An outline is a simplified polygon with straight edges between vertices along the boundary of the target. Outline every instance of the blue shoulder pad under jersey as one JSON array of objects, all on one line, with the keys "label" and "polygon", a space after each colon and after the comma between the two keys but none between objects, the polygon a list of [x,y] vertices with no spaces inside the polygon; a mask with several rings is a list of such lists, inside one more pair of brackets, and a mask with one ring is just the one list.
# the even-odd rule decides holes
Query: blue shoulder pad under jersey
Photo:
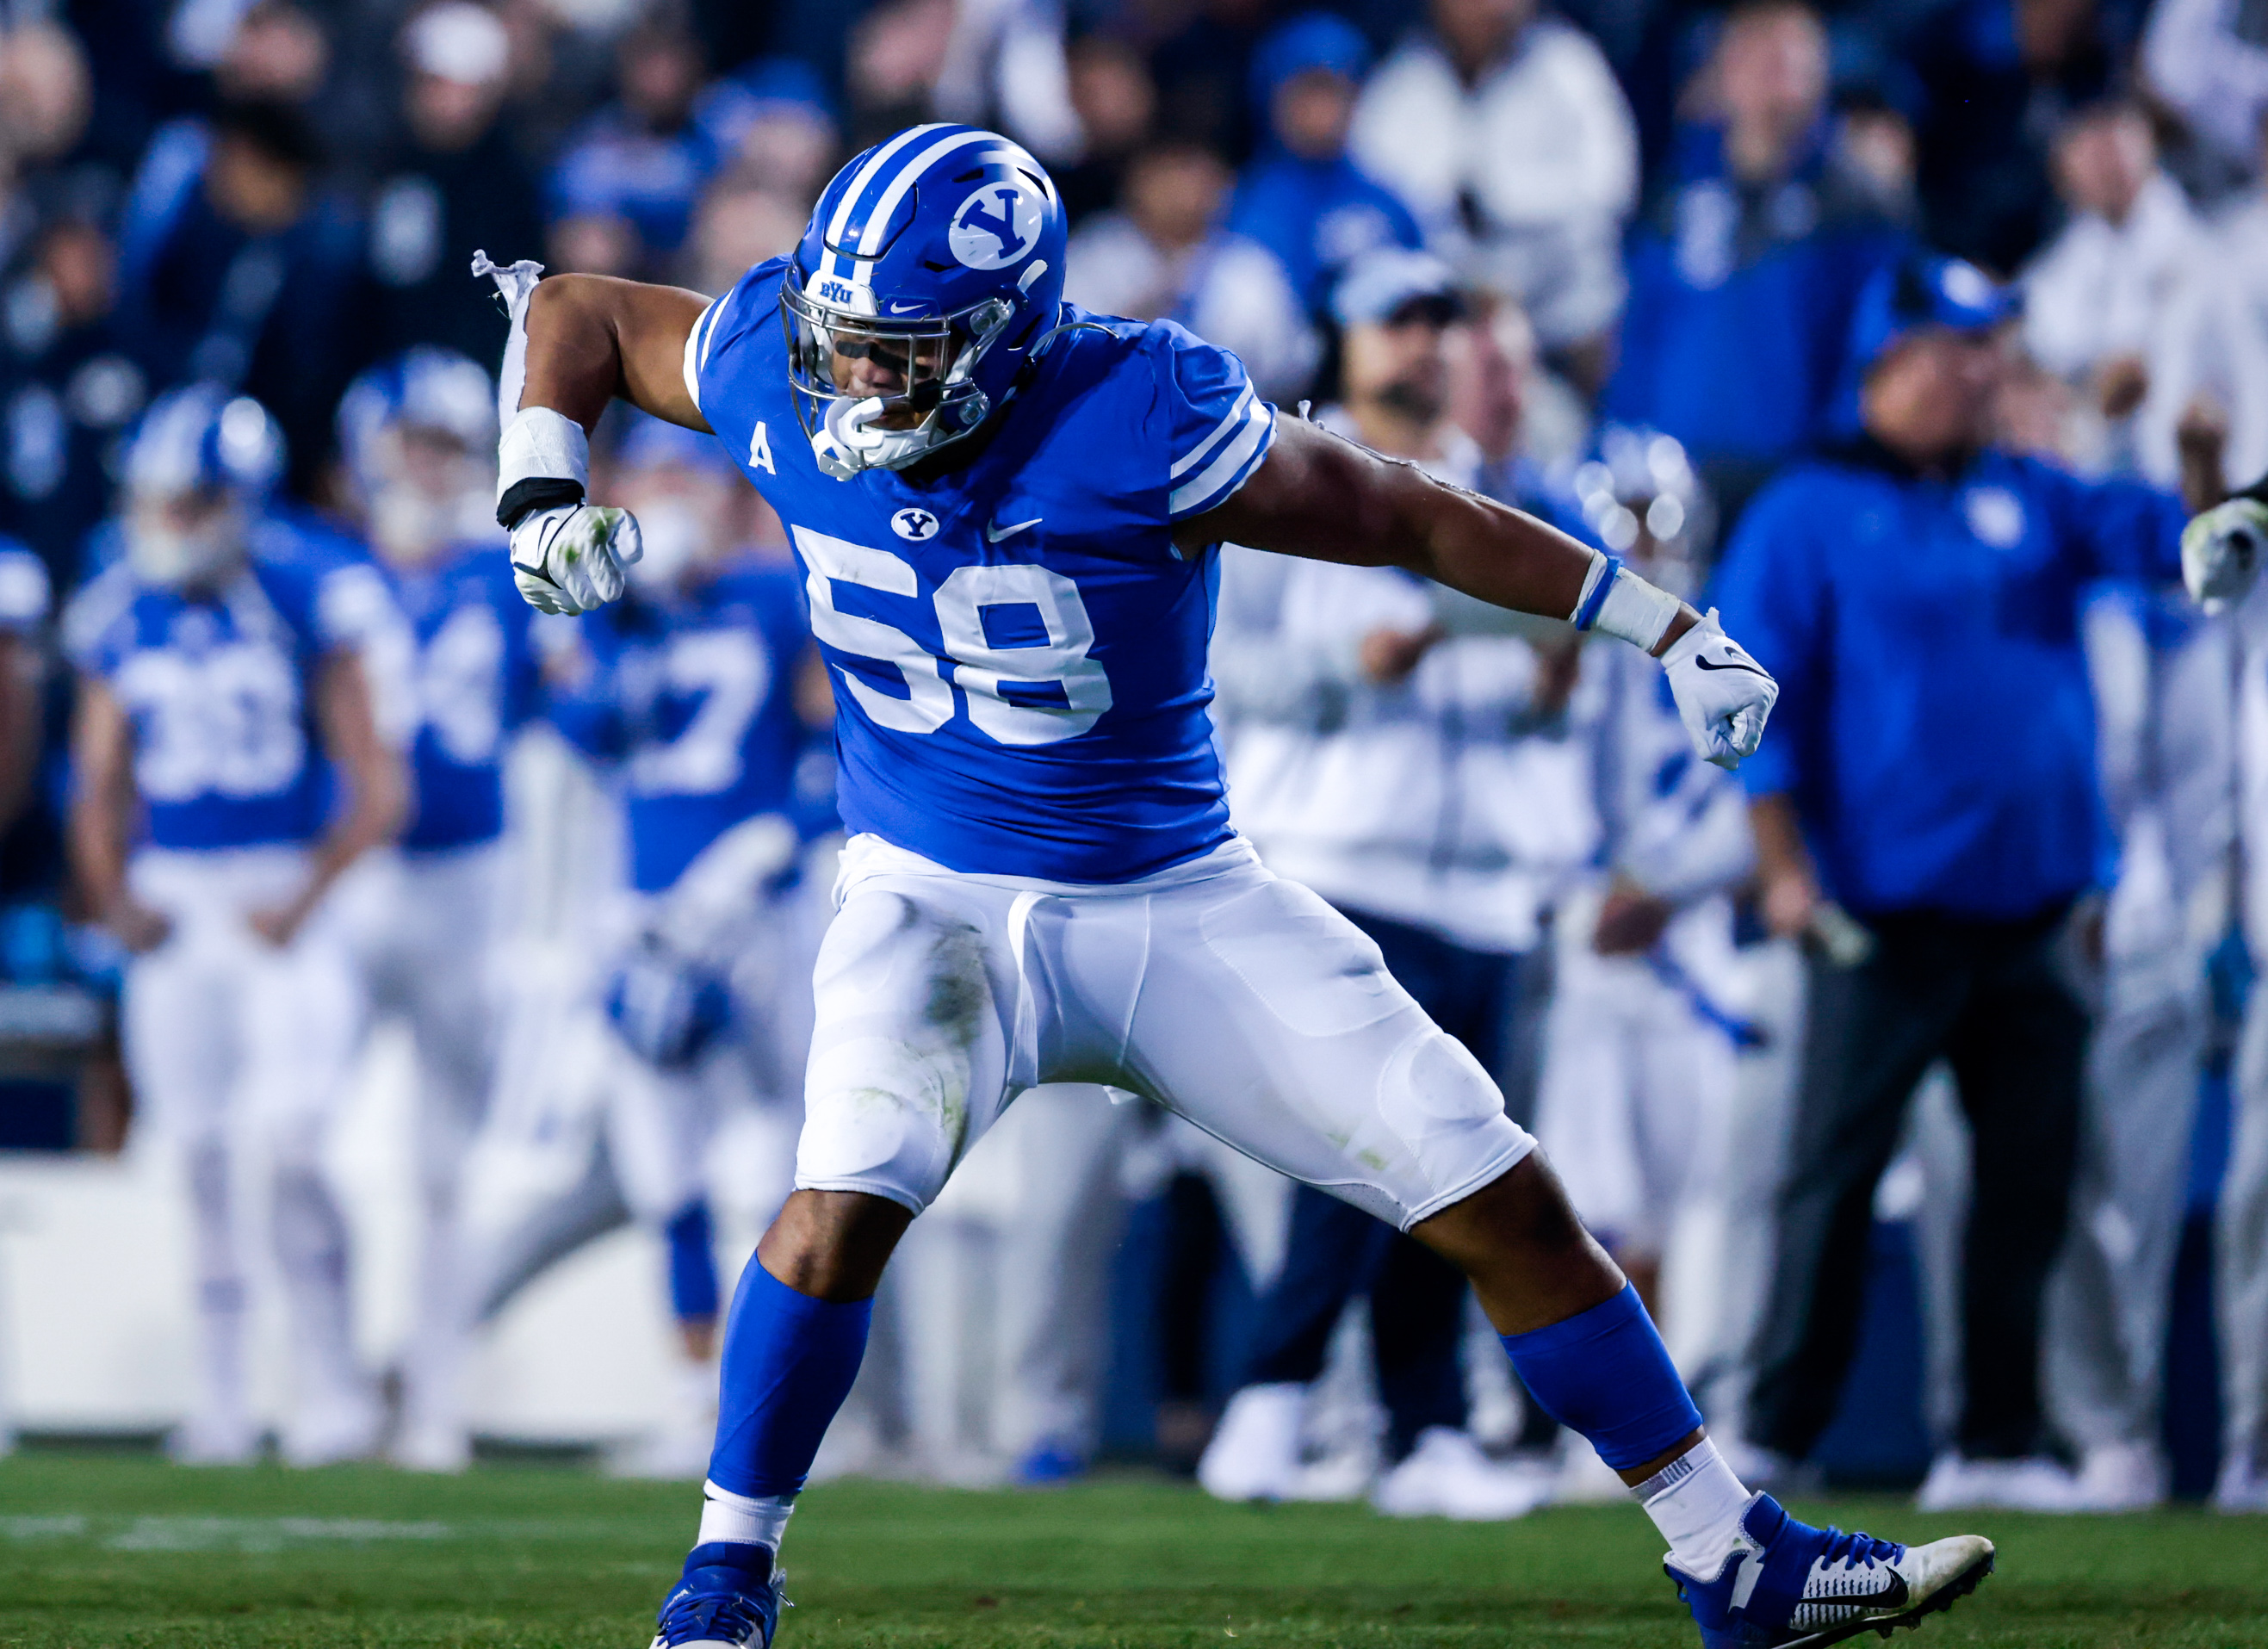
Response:
[{"label": "blue shoulder pad under jersey", "polygon": [[786,568],[734,567],[681,600],[664,603],[634,595],[579,621],[580,680],[552,698],[552,718],[565,735],[591,755],[619,762],[626,797],[632,882],[640,892],[666,890],[705,847],[728,828],[760,813],[789,812],[804,732],[795,715],[793,673],[809,640],[796,578]]},{"label": "blue shoulder pad under jersey", "polygon": [[99,575],[70,602],[63,625],[65,651],[77,668],[107,682],[131,718],[135,740],[134,774],[151,843],[163,849],[214,849],[309,840],[322,824],[324,787],[311,691],[324,653],[351,640],[327,627],[313,567],[254,559],[215,594],[194,597],[140,583],[122,562]]},{"label": "blue shoulder pad under jersey", "polygon": [[44,562],[19,541],[0,534],[0,634],[29,635],[36,633],[48,618],[52,600],[50,579]]},{"label": "blue shoulder pad under jersey", "polygon": [[409,851],[438,850],[494,840],[502,829],[502,762],[509,735],[528,719],[537,704],[540,671],[530,636],[534,613],[515,588],[508,560],[497,545],[473,543],[453,548],[431,566],[418,571],[383,570],[411,639],[406,725],[415,786],[416,809],[401,845]]},{"label": "blue shoulder pad under jersey", "polygon": [[1226,500],[1264,460],[1276,424],[1236,358],[1174,325],[1095,318],[1066,306],[1059,335],[987,430],[927,468],[833,479],[820,470],[792,405],[777,299],[780,264],[762,264],[703,315],[688,342],[687,383],[710,423],[791,531],[818,638],[836,692],[841,814],[848,829],[873,833],[954,869],[1090,883],[1129,880],[1206,852],[1230,835],[1210,724],[1206,665],[1217,558],[1177,549],[1172,528]]}]

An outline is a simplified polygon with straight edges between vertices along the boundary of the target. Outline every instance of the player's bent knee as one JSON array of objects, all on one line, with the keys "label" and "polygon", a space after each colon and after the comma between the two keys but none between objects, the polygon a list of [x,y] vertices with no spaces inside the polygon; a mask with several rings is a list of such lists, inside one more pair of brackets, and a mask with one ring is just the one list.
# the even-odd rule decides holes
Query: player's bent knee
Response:
[{"label": "player's bent knee", "polygon": [[792,1195],[758,1246],[757,1259],[768,1273],[787,1286],[811,1298],[838,1303],[865,1299],[874,1294],[890,1255],[913,1217],[910,1210],[887,1198],[861,1192],[801,1189]]}]

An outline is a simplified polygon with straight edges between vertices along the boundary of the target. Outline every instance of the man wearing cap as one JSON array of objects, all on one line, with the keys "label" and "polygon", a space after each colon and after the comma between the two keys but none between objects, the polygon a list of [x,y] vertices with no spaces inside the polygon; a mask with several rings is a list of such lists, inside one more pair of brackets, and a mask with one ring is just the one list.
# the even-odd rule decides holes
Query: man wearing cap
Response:
[{"label": "man wearing cap", "polygon": [[1792,1462],[1807,1457],[1835,1410],[1859,1323],[1873,1197],[1918,1078],[1938,1058],[1950,1064],[1973,1134],[1975,1191],[1964,1263],[1963,1404],[1955,1438],[1922,1490],[1924,1505],[2069,1505],[2070,1480],[2043,1458],[2038,1374],[2042,1289],[2064,1234],[2078,1132],[2087,1016],[2054,962],[2055,945],[2076,898],[2100,880],[2108,851],[2095,764],[2095,721],[2077,622],[2080,591],[2103,576],[2168,580],[2178,575],[2182,504],[2173,495],[2130,482],[2091,482],[1991,446],[2012,298],[1971,265],[1918,253],[1881,274],[1860,298],[1852,334],[1853,439],[1785,472],[1752,503],[1719,572],[1722,611],[1785,685],[1792,727],[1741,775],[1751,794],[1764,916],[1778,934],[1803,936],[1832,899],[1865,928],[1864,960],[1811,963],[1808,1039],[1778,1212],[1778,1255],[1749,1417],[1749,1441]]},{"label": "man wearing cap", "polygon": [[370,266],[378,283],[379,343],[387,354],[419,343],[438,344],[480,360],[494,361],[501,347],[502,327],[492,299],[462,277],[462,257],[472,247],[538,245],[544,228],[536,180],[499,118],[510,69],[510,40],[496,13],[471,0],[446,0],[417,13],[399,37],[404,70],[399,142],[381,163],[369,214]]},{"label": "man wearing cap", "polygon": [[[1212,663],[1229,786],[1241,825],[1273,870],[1304,880],[1362,928],[1439,1023],[1491,1070],[1502,1073],[1521,959],[1539,943],[1539,913],[1554,875],[1580,861],[1589,843],[1555,841],[1563,820],[1585,814],[1586,786],[1579,740],[1526,736],[1561,724],[1574,677],[1572,652],[1500,635],[1450,637],[1435,615],[1436,588],[1403,572],[1312,563],[1238,548],[1225,550]],[[1285,1265],[1263,1299],[1246,1378],[1199,1469],[1202,1483],[1225,1499],[1297,1498],[1320,1490],[1298,1469],[1306,1401],[1344,1307],[1354,1293],[1370,1294],[1379,1390],[1389,1420],[1375,1505],[1390,1514],[1515,1517],[1549,1496],[1549,1479],[1493,1465],[1466,1434],[1462,1279],[1412,1239],[1319,1190],[1296,1189]],[[1463,308],[1447,266],[1431,255],[1388,247],[1355,259],[1333,291],[1332,313],[1341,332],[1342,401],[1318,415],[1322,426],[1461,485],[1478,483],[1482,453],[1447,415],[1449,342]]]},{"label": "man wearing cap", "polygon": [[1418,249],[1424,240],[1415,217],[1401,198],[1364,173],[1348,156],[1345,144],[1359,84],[1371,62],[1366,41],[1351,24],[1328,12],[1307,12],[1282,26],[1264,39],[1253,62],[1253,98],[1266,136],[1262,152],[1246,169],[1232,202],[1227,226],[1267,247],[1281,262],[1303,301],[1322,313],[1340,271],[1362,253],[1383,245]]}]

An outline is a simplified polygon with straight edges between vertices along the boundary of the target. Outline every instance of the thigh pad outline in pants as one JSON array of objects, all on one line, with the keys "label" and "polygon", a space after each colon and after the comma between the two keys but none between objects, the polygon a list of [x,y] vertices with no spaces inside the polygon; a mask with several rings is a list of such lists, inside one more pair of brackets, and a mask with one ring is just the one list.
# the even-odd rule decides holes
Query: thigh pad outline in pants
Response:
[{"label": "thigh pad outline in pants", "polygon": [[806,1084],[806,1118],[798,1153],[798,1189],[858,1191],[887,1198],[918,1213],[933,1199],[957,1162],[998,1116],[1005,1098],[1007,1039],[998,1004],[1014,1000],[1000,912],[988,909],[987,889],[971,885],[965,898],[949,877],[873,879],[853,888],[825,935],[814,975],[816,1020]]},{"label": "thigh pad outline in pants", "polygon": [[1150,958],[1133,1017],[1127,1056],[1138,1086],[1197,1125],[1263,1163],[1361,1207],[1404,1231],[1506,1174],[1532,1150],[1535,1141],[1506,1115],[1501,1092],[1471,1054],[1436,1025],[1388,973],[1375,943],[1313,892],[1252,864],[1152,895]]}]

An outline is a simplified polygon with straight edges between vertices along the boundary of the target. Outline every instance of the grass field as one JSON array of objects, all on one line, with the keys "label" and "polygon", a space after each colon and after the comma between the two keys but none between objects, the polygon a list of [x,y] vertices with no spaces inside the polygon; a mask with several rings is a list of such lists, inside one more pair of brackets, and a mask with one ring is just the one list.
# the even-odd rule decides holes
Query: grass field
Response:
[{"label": "grass field", "polygon": [[[1508,1527],[1384,1521],[1359,1507],[1224,1508],[1179,1485],[1132,1476],[1042,1493],[965,1492],[867,1483],[828,1484],[808,1493],[788,1543],[791,1612],[782,1649],[848,1649],[851,1645],[1690,1645],[1696,1641],[1657,1566],[1661,1546],[1634,1508],[1558,1509]],[[370,1469],[188,1471],[144,1458],[33,1452],[0,1463],[0,1645],[591,1645],[639,1649],[690,1532],[696,1497],[688,1486],[621,1483],[558,1468],[483,1468],[459,1479],[425,1479]],[[2042,1649],[2128,1645],[2268,1648],[2268,1521],[2181,1510],[2140,1518],[2066,1520],[1996,1515],[1968,1520],[1999,1541],[2002,1569],[1974,1598],[1907,1641]],[[1805,1505],[1801,1510],[1911,1537],[1951,1532],[1955,1524],[1874,1502]]]}]

